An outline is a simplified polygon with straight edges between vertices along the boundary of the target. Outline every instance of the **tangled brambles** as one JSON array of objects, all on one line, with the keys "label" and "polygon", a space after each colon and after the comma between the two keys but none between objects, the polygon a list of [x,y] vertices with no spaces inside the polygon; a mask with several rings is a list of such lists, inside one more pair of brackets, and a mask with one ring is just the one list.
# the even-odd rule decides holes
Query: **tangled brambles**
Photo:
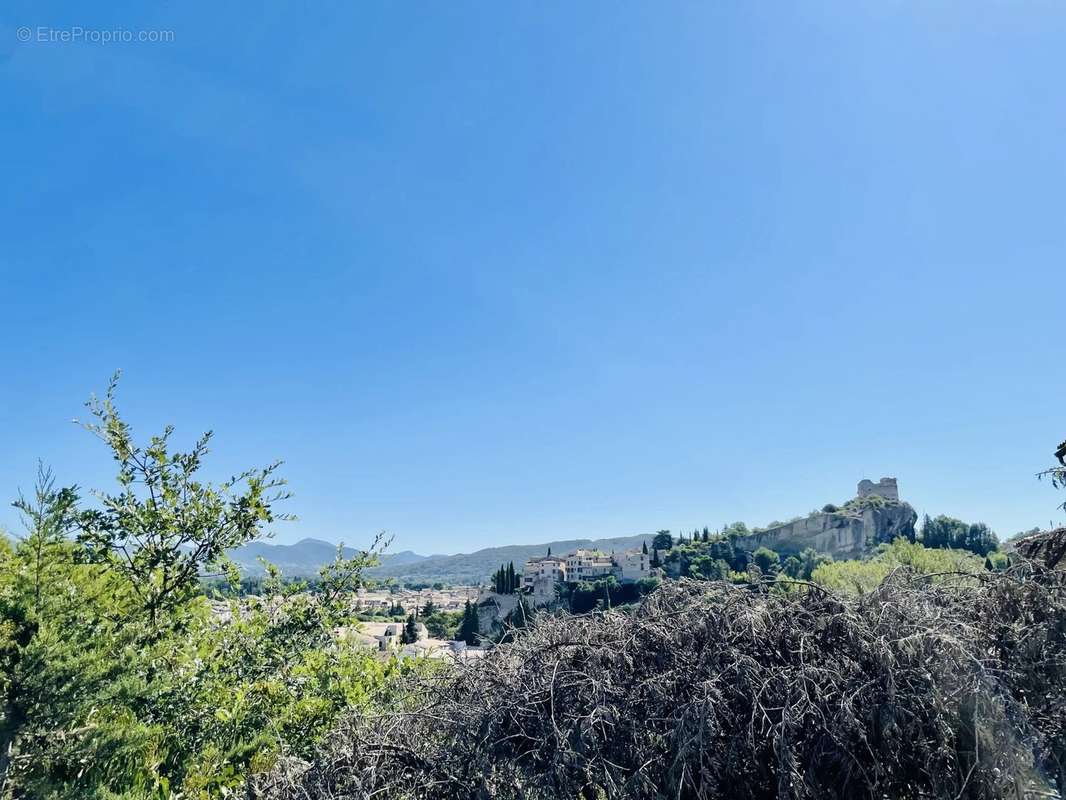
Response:
[{"label": "tangled brambles", "polygon": [[809,798],[990,798],[1055,797],[1066,775],[1066,576],[1027,565],[1004,574],[919,577],[899,570],[868,596],[844,599],[808,584],[787,592],[719,583],[667,582],[634,612],[545,619],[483,660],[453,665],[415,679],[406,706],[388,715],[350,718],[312,765],[286,761],[256,787],[257,794],[273,798]]}]

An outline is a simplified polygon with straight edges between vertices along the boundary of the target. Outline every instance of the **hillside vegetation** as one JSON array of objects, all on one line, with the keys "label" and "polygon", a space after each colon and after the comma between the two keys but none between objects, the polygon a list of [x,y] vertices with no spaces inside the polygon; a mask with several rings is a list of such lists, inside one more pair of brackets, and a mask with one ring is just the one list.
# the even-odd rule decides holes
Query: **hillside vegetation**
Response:
[{"label": "hillside vegetation", "polygon": [[[255,595],[223,603],[203,595],[203,575],[216,573],[236,592],[241,576],[225,553],[256,550],[289,495],[274,463],[214,485],[200,477],[211,435],[182,452],[171,445],[171,428],[139,444],[114,404],[115,381],[103,398],[90,399],[88,429],[104,442],[115,463],[117,483],[88,502],[76,486],[62,486],[42,467],[34,491],[16,500],[26,527],[20,539],[0,538],[0,799],[141,800],[435,798],[606,800],[620,798],[959,798],[1049,798],[1066,785],[1066,571],[1046,568],[1061,561],[1066,538],[1055,531],[1018,541],[1020,556],[999,552],[987,528],[944,517],[926,520],[920,541],[883,542],[859,561],[835,561],[808,548],[785,558],[764,546],[748,553],[742,524],[677,538],[661,530],[650,540],[650,560],[674,577],[620,584],[613,578],[559,590],[582,615],[528,608],[522,600],[493,647],[468,660],[394,659],[348,635],[359,620],[350,598],[377,562],[378,539],[367,551],[338,551],[311,582],[288,582],[269,565]],[[420,609],[427,630],[483,644],[477,609],[444,618],[428,603]],[[518,571],[508,548],[493,548],[495,591],[519,594]],[[399,640],[411,644],[421,633],[410,609]],[[1066,482],[1066,466],[1045,473],[1057,487]]]},{"label": "hillside vegetation", "polygon": [[311,765],[287,759],[257,786],[269,798],[552,798],[895,798],[960,798],[1047,797],[1066,779],[1066,586],[1063,574],[1027,566],[1005,573],[941,575],[935,582],[903,566],[867,594],[845,595],[810,586],[793,593],[710,582],[668,581],[632,614],[614,612],[541,619],[508,646],[495,649],[486,659],[414,678],[403,708],[385,713],[351,715]]}]

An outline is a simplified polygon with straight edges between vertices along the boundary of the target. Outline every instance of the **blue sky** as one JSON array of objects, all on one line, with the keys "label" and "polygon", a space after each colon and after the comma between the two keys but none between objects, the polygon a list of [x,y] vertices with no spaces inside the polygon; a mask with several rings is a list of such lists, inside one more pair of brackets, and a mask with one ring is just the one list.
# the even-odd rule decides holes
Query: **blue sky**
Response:
[{"label": "blue sky", "polygon": [[[70,423],[86,397],[122,367],[121,406],[144,437],[172,421],[184,443],[207,427],[216,430],[213,476],[283,457],[300,521],[277,528],[281,542],[311,536],[359,544],[380,528],[396,534],[396,549],[455,553],[489,545],[783,519],[850,496],[859,478],[898,475],[902,494],[921,511],[985,520],[1003,535],[1056,519],[1057,493],[1033,478],[1066,432],[1062,343],[1066,193],[1065,8],[1061,3],[345,3],[302,6],[140,2],[103,4],[9,2],[0,14],[0,301],[4,387],[0,394],[0,492],[28,488],[39,457],[64,481],[107,488],[113,469],[101,445]],[[173,31],[170,43],[39,41],[79,25],[85,30]]]}]

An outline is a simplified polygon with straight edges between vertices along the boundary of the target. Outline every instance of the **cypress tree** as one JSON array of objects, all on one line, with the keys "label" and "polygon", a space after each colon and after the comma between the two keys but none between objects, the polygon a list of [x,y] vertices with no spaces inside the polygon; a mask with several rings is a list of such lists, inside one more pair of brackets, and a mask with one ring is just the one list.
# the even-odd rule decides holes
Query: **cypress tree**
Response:
[{"label": "cypress tree", "polygon": [[413,613],[409,615],[401,637],[402,644],[412,644],[418,641],[418,630],[414,615]]},{"label": "cypress tree", "polygon": [[645,540],[642,544],[642,553],[645,555],[649,554],[648,553],[648,548],[647,543]]},{"label": "cypress tree", "polygon": [[463,615],[458,633],[458,638],[471,646],[478,645],[479,626],[476,608],[468,600],[465,605]]}]

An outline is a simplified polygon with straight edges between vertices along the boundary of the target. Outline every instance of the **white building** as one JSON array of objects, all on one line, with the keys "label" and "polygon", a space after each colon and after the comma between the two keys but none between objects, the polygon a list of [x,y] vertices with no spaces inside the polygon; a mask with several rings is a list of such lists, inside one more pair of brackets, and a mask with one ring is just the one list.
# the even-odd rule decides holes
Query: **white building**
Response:
[{"label": "white building", "polygon": [[616,561],[620,567],[623,581],[635,581],[652,576],[652,570],[650,563],[650,555],[641,549],[626,550],[621,556],[616,556]]},{"label": "white building", "polygon": [[563,557],[546,556],[542,558],[529,559],[523,569],[521,586],[523,590],[532,589],[537,579],[542,579],[557,583],[567,582],[567,559]]},{"label": "white building", "polygon": [[578,549],[566,557],[566,581],[571,582],[591,581],[609,576],[615,569],[615,564],[612,557],[597,550]]},{"label": "white building", "polygon": [[579,549],[563,557],[550,556],[528,560],[523,568],[521,587],[527,593],[539,590],[547,596],[546,586],[568,582],[594,581],[613,575],[624,582],[635,581],[654,576],[657,572],[651,565],[651,556],[640,547],[617,554],[606,554],[598,550]]}]

